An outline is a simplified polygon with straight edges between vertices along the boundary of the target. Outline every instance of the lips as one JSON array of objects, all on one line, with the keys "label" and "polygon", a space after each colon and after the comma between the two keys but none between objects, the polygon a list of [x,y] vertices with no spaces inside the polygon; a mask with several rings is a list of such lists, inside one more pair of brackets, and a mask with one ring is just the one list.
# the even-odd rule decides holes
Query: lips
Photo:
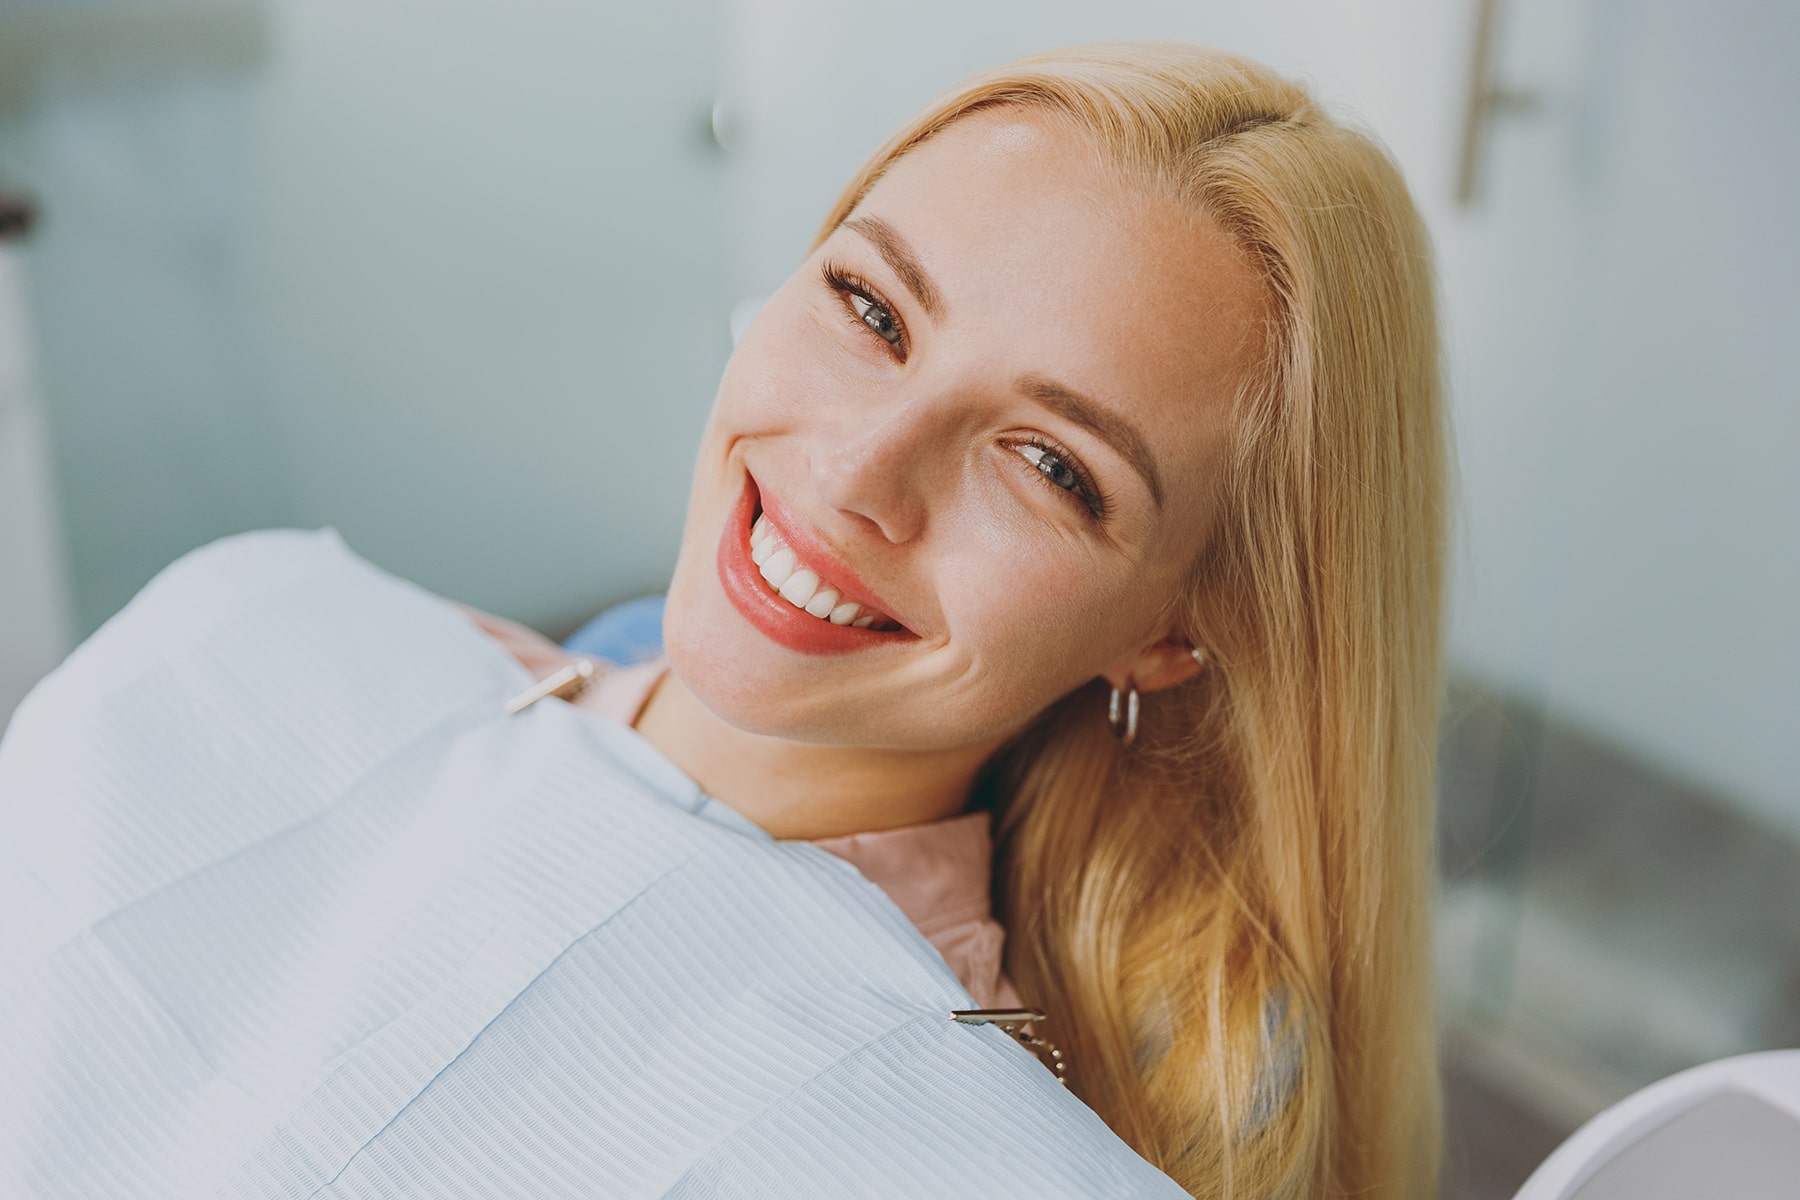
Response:
[{"label": "lips", "polygon": [[750,532],[751,558],[758,566],[765,581],[775,592],[799,610],[835,625],[889,631],[900,629],[899,624],[877,609],[847,598],[847,588],[826,577],[822,569],[803,561],[790,544],[790,538],[780,530],[766,512],[756,518]]},{"label": "lips", "polygon": [[785,648],[807,654],[847,653],[912,639],[913,635],[893,619],[842,560],[789,515],[773,497],[765,497],[749,475],[722,534],[717,559],[722,587],[735,608],[760,632]]}]

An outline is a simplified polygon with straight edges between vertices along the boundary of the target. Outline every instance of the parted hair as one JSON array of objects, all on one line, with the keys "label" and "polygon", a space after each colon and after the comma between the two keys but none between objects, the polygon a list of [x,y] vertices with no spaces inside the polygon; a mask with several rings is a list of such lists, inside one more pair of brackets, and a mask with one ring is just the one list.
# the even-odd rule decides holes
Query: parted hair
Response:
[{"label": "parted hair", "polygon": [[1197,1197],[1416,1197],[1434,1191],[1440,1124],[1429,944],[1435,733],[1439,699],[1448,451],[1429,240],[1396,165],[1375,139],[1327,113],[1305,90],[1265,67],[1220,51],[1176,43],[1100,44],[1034,56],[979,74],[933,101],[885,143],[849,182],[818,234],[825,240],[896,160],[962,116],[1006,106],[1050,116],[1090,138],[1111,169],[1215,221],[1259,269],[1272,303],[1259,366],[1229,402],[1232,436],[1215,530],[1169,615],[1210,661],[1194,680],[1146,698],[1140,737],[1127,751],[1106,727],[1106,686],[1097,681],[1056,703],[991,763],[996,813],[995,909],[1009,930],[1005,967],[1025,999],[1051,1014],[1041,1032],[1066,1050],[1071,1086],[1126,1142]]}]

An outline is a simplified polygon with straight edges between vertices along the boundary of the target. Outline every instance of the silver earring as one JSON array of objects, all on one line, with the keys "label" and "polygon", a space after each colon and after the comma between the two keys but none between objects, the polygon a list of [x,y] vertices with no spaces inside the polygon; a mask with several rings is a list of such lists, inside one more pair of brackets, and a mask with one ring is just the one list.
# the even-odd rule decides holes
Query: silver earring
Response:
[{"label": "silver earring", "polygon": [[1193,645],[1190,649],[1190,655],[1197,664],[1203,667],[1207,664],[1207,658],[1206,653],[1200,648]]},{"label": "silver earring", "polygon": [[1135,739],[1137,733],[1140,703],[1139,692],[1128,679],[1127,687],[1123,694],[1117,686],[1112,688],[1108,708],[1108,725],[1124,746],[1130,746]]}]

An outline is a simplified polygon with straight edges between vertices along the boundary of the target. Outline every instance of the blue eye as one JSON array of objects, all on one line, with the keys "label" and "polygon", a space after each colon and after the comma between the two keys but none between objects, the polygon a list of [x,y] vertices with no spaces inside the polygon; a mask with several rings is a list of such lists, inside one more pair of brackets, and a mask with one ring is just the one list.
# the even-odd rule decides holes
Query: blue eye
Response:
[{"label": "blue eye", "polygon": [[1038,444],[1025,444],[1017,448],[1019,453],[1035,466],[1039,473],[1057,487],[1070,492],[1078,492],[1082,481],[1072,468],[1055,452]]},{"label": "blue eye", "polygon": [[1019,444],[1012,448],[1033,467],[1037,474],[1051,486],[1080,503],[1092,517],[1103,522],[1107,517],[1110,507],[1109,498],[1098,490],[1072,456],[1048,444],[1033,441]]},{"label": "blue eye", "polygon": [[885,307],[854,291],[847,293],[848,302],[859,319],[867,326],[891,345],[899,346],[903,335],[895,318]]},{"label": "blue eye", "polygon": [[847,306],[848,316],[880,338],[905,358],[907,349],[907,335],[904,323],[894,309],[883,298],[879,290],[860,277],[840,268],[830,261],[822,264],[822,277],[826,286],[839,295]]}]

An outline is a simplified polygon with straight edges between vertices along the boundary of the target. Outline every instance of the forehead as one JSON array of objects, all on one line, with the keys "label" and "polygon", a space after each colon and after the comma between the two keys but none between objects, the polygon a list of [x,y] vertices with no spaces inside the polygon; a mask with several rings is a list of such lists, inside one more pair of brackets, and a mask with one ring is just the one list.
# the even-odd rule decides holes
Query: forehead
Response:
[{"label": "forehead", "polygon": [[1247,256],[1212,219],[1121,175],[1088,136],[1053,116],[994,109],[958,120],[895,162],[858,205],[858,213],[881,217],[903,237],[943,296],[942,334],[993,358],[999,370],[1045,376],[1089,394],[1141,428],[1169,475],[1206,474],[1224,440],[1230,403],[1261,347],[1267,287]]}]

